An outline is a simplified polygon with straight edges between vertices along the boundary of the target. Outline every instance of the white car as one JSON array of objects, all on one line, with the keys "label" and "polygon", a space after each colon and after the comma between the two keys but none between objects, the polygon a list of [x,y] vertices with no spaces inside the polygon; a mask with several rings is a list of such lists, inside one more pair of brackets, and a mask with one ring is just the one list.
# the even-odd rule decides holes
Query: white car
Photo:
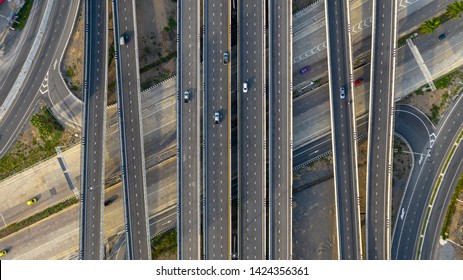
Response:
[{"label": "white car", "polygon": [[341,99],[344,99],[345,97],[345,91],[344,87],[341,87],[340,90],[340,95]]},{"label": "white car", "polygon": [[184,102],[187,103],[190,101],[191,97],[191,95],[189,91],[187,89],[184,93]]},{"label": "white car", "polygon": [[246,93],[247,93],[248,89],[248,85],[247,82],[244,82],[243,85],[243,92]]},{"label": "white car", "polygon": [[214,113],[214,123],[217,124],[220,122],[220,116],[221,118],[220,111],[219,113],[218,111]]}]

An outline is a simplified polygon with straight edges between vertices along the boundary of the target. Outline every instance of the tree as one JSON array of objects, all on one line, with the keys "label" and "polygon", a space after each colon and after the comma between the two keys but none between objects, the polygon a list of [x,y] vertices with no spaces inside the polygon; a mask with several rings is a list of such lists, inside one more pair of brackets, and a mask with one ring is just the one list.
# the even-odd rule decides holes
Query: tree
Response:
[{"label": "tree", "polygon": [[433,18],[424,22],[419,28],[419,31],[424,34],[429,34],[433,33],[436,28],[440,25],[441,21],[441,20],[437,18]]},{"label": "tree", "polygon": [[463,13],[463,1],[455,1],[455,2],[448,5],[446,9],[446,14],[448,18],[453,19],[461,18],[461,14]]}]

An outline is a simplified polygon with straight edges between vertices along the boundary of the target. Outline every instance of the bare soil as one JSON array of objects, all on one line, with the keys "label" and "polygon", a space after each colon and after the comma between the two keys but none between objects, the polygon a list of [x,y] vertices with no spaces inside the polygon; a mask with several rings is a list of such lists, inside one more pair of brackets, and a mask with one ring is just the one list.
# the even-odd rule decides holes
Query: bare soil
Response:
[{"label": "bare soil", "polygon": [[68,46],[65,52],[61,66],[61,70],[64,78],[67,84],[69,89],[80,99],[82,99],[83,71],[83,66],[84,56],[83,52],[84,48],[84,28],[83,5],[81,4],[79,8],[79,12],[77,20],[74,27],[74,32],[69,41]]},{"label": "bare soil", "polygon": [[172,0],[145,0],[136,2],[137,23],[140,75],[140,82],[142,91],[174,75],[176,71],[176,33],[177,17],[176,13],[177,5],[176,1]]},{"label": "bare soil", "polygon": [[395,151],[393,155],[393,171],[392,194],[392,212],[391,216],[392,226],[394,228],[400,205],[412,167],[412,155],[409,153],[410,151],[407,145],[400,138],[396,137],[394,139],[394,147]]},{"label": "bare soil", "polygon": [[358,168],[358,181],[359,189],[360,211],[360,221],[361,225],[362,243],[362,250],[365,256],[366,242],[366,231],[365,224],[366,215],[365,217],[366,209],[366,178],[367,158],[367,154],[368,142],[364,141],[363,143],[359,144],[358,148],[358,156],[357,160]]},{"label": "bare soil", "polygon": [[[446,88],[440,88],[435,91],[427,91],[423,92],[421,89],[412,94],[407,98],[399,102],[399,104],[410,104],[416,107],[426,114],[434,124],[437,124],[441,117],[449,106],[453,100],[453,99],[462,87],[463,85],[463,67],[460,67],[453,72],[452,77]],[[436,107],[434,110],[436,110],[434,118],[433,116],[433,106]],[[437,87],[439,84],[436,79],[435,82]],[[427,86],[423,87],[426,88]]]},{"label": "bare soil", "polygon": [[300,10],[313,3],[317,1],[318,0],[293,0],[293,13],[294,13]]},{"label": "bare soil", "polygon": [[331,155],[294,172],[293,181],[294,179],[293,210],[293,259],[298,259],[303,260],[307,259],[322,260],[337,259],[337,249],[334,192],[334,187],[332,163]]}]

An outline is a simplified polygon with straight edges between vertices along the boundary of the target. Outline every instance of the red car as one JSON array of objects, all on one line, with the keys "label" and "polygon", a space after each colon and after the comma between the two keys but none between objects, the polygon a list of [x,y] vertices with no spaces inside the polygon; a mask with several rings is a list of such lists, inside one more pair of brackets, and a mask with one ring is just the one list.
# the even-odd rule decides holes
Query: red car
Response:
[{"label": "red car", "polygon": [[303,74],[307,72],[311,69],[310,66],[306,66],[306,67],[300,69],[300,73]]},{"label": "red car", "polygon": [[360,85],[363,81],[363,78],[360,78],[354,81],[354,86]]}]

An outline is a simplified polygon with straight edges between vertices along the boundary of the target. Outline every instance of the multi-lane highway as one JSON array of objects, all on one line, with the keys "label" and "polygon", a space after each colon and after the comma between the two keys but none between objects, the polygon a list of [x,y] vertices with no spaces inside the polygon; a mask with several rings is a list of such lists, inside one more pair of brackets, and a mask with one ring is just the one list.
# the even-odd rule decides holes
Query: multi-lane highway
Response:
[{"label": "multi-lane highway", "polygon": [[269,79],[269,201],[269,259],[291,259],[292,253],[292,137],[292,32],[292,2],[285,0],[270,0],[269,5]]},{"label": "multi-lane highway", "polygon": [[238,242],[239,246],[238,253],[240,259],[266,259],[266,213],[265,206],[266,174],[266,89],[265,80],[266,74],[265,51],[266,47],[265,40],[265,17],[266,5],[264,0],[254,0],[250,1],[238,0],[238,96],[238,190],[239,194],[238,203]]},{"label": "multi-lane highway", "polygon": [[177,65],[177,132],[178,166],[177,170],[178,176],[178,229],[178,259],[201,259],[200,234],[200,186],[201,182],[200,159],[200,107],[201,103],[200,86],[200,2],[195,0],[177,1],[178,26]]},{"label": "multi-lane highway", "polygon": [[372,39],[370,87],[369,124],[367,178],[366,227],[366,259],[390,259],[391,205],[392,173],[392,154],[394,126],[394,80],[397,13],[396,1],[381,1],[373,0],[373,24]]},{"label": "multi-lane highway", "polygon": [[[422,232],[424,220],[428,209],[433,189],[438,180],[440,174],[447,158],[457,139],[458,133],[463,129],[463,124],[461,120],[463,113],[463,95],[461,92],[459,96],[452,104],[452,105],[439,123],[433,137],[430,137],[426,147],[420,152],[428,156],[420,163],[418,168],[412,172],[407,189],[404,194],[399,210],[401,214],[396,223],[393,233],[391,255],[391,259],[416,259],[420,250],[419,241]],[[424,240],[427,242],[435,242],[434,237],[430,238]],[[443,221],[434,221],[436,226]],[[457,171],[454,164],[452,170]],[[429,250],[426,254],[422,256],[429,256]],[[442,205],[443,201],[439,199],[440,203]]]},{"label": "multi-lane highway", "polygon": [[452,158],[449,162],[448,167],[444,174],[440,185],[432,205],[429,216],[428,221],[424,221],[426,225],[421,249],[419,248],[420,252],[419,259],[429,260],[430,259],[439,259],[438,250],[441,237],[442,226],[445,220],[449,204],[454,193],[457,184],[463,174],[463,148],[462,141],[460,138],[460,142],[455,144],[456,145],[455,152]]},{"label": "multi-lane highway", "polygon": [[[203,118],[204,156],[203,155],[204,189],[204,253],[206,259],[221,260],[231,258],[231,174],[231,108],[230,89],[231,85],[230,66],[231,62],[230,55],[230,26],[231,14],[230,1],[224,0],[204,0],[204,42],[203,47],[204,95]],[[228,56],[228,60],[223,56],[226,52]]]},{"label": "multi-lane highway", "polygon": [[350,44],[349,1],[328,0],[325,7],[328,60],[330,87],[330,100],[333,154],[333,162],[335,186],[338,241],[338,255],[340,259],[358,259],[362,258],[359,207],[358,180],[356,149],[357,144],[353,86],[351,78],[352,71]]},{"label": "multi-lane highway", "polygon": [[124,199],[127,246],[127,259],[151,259],[150,238],[148,224],[145,167],[145,162],[140,97],[140,84],[138,58],[135,1],[121,1],[113,0],[114,39],[116,48],[116,60],[119,119],[122,171],[122,179],[124,191]]},{"label": "multi-lane highway", "polygon": [[107,1],[95,1],[85,0],[85,24],[84,81],[83,97],[84,101],[84,125],[82,146],[81,169],[81,204],[80,259],[103,259],[104,250],[103,237],[103,224],[104,174],[106,128],[107,62],[107,25],[108,21],[107,8]]},{"label": "multi-lane highway", "polygon": [[[7,112],[0,121],[0,156],[4,156],[7,151],[13,144],[24,125],[32,114],[37,105],[38,101],[42,95],[39,90],[52,64],[59,59],[61,55],[60,51],[64,51],[64,47],[66,43],[67,35],[70,34],[73,23],[73,17],[79,6],[79,1],[64,0],[60,1],[50,2],[51,8],[49,15],[49,21],[47,25],[40,45],[34,60],[19,91],[18,95]],[[14,69],[1,87],[0,92],[3,96],[8,93],[13,85],[14,78],[17,73]],[[26,42],[24,52],[22,50],[16,62],[15,67],[21,68],[21,63],[24,62],[22,56],[27,56],[27,46],[31,46]],[[31,37],[26,40],[33,40]]]}]

